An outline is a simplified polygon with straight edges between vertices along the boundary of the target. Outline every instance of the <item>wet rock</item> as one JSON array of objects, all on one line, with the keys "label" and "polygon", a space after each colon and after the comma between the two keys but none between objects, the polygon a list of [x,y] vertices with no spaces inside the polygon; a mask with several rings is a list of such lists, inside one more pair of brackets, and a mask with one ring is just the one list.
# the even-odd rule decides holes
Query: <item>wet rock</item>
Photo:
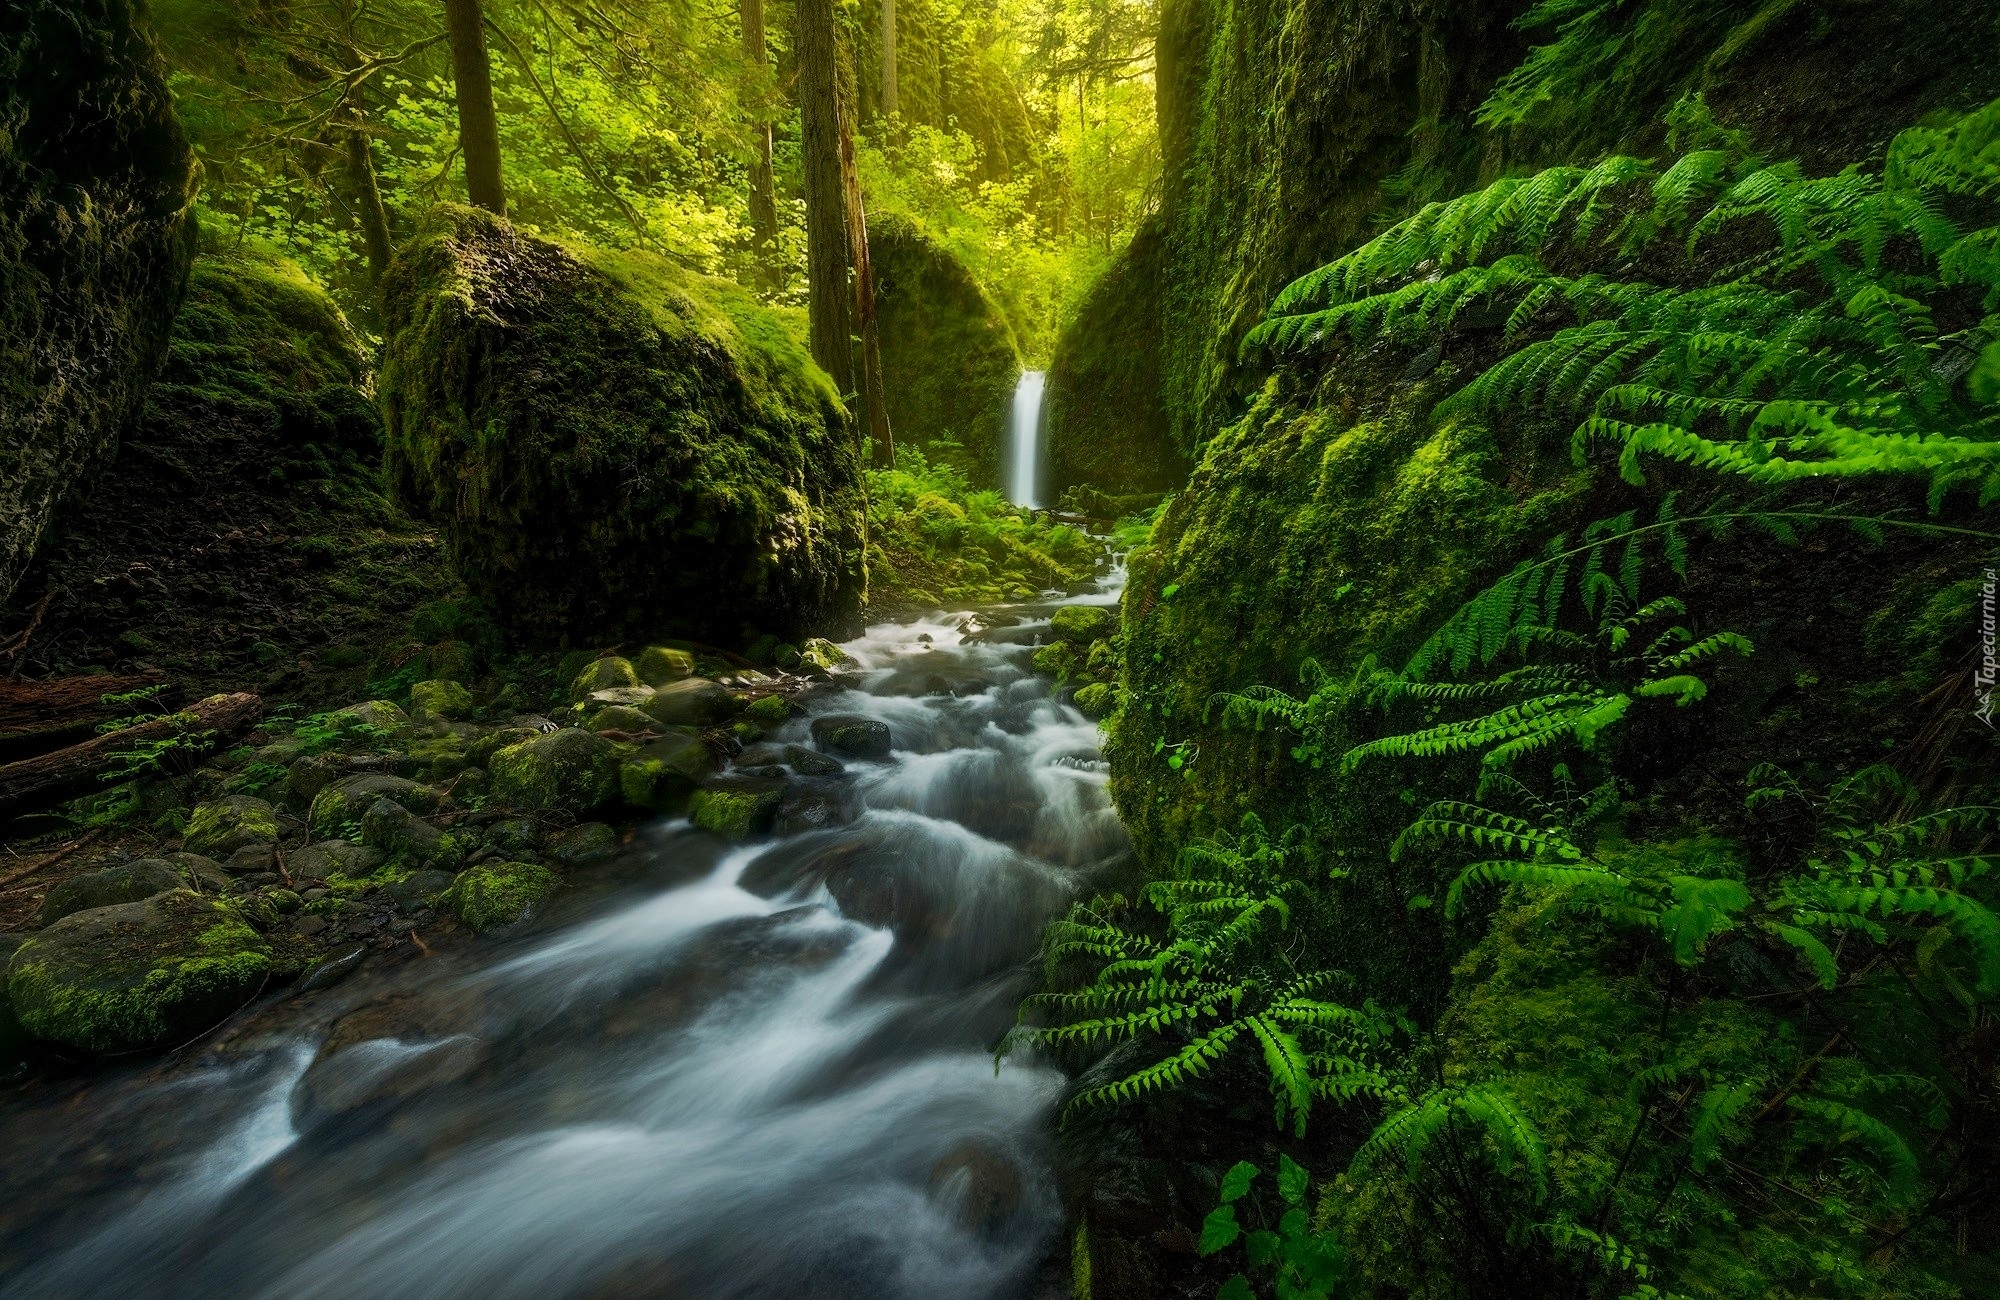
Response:
[{"label": "wet rock", "polygon": [[620,846],[619,835],[609,824],[591,821],[552,835],[547,846],[547,856],[563,867],[576,867],[606,860],[616,854]]},{"label": "wet rock", "polygon": [[631,661],[617,656],[606,656],[591,663],[581,670],[571,683],[570,699],[580,702],[588,699],[593,693],[609,689],[641,686],[641,680]]},{"label": "wet rock", "polygon": [[640,709],[631,705],[617,704],[607,706],[591,714],[585,724],[586,729],[597,732],[643,733],[657,731],[660,725],[651,717]]},{"label": "wet rock", "polygon": [[420,725],[451,721],[463,721],[471,716],[474,704],[470,691],[458,682],[443,680],[417,682],[411,689],[412,706],[411,717]]},{"label": "wet rock", "polygon": [[639,680],[648,686],[663,687],[673,682],[693,676],[697,670],[694,657],[688,650],[663,646],[652,646],[642,652],[635,665]]},{"label": "wet rock", "polygon": [[858,799],[825,790],[808,788],[792,791],[780,807],[775,826],[780,835],[793,835],[813,831],[830,829],[851,823],[861,814]]},{"label": "wet rock", "polygon": [[275,844],[262,843],[245,846],[231,853],[223,865],[227,872],[240,876],[253,876],[274,871],[277,857]]},{"label": "wet rock", "polygon": [[410,717],[398,706],[387,700],[372,700],[347,706],[328,715],[327,723],[336,730],[360,739],[393,737],[407,734],[411,725]]},{"label": "wet rock", "polygon": [[1104,718],[1115,706],[1114,688],[1108,683],[1093,683],[1078,690],[1074,698],[1074,704],[1086,717],[1095,720]]},{"label": "wet rock", "polygon": [[725,721],[738,711],[739,703],[727,688],[709,679],[692,677],[671,683],[655,691],[642,707],[655,720],[665,725],[705,727]]},{"label": "wet rock", "polygon": [[490,824],[485,831],[484,838],[486,844],[504,853],[530,852],[540,844],[542,836],[539,826],[530,819],[506,819]]},{"label": "wet rock", "polygon": [[337,756],[327,755],[308,755],[296,759],[290,766],[287,777],[287,787],[293,797],[308,805],[317,794],[342,775],[344,768]]},{"label": "wet rock", "polygon": [[930,1185],[932,1196],[951,1209],[960,1225],[970,1231],[992,1232],[1021,1208],[1024,1198],[1024,1181],[1016,1163],[991,1143],[975,1138],[964,1140],[938,1160],[931,1170]]},{"label": "wet rock", "polygon": [[363,879],[373,874],[386,860],[385,855],[376,849],[343,839],[335,838],[312,844],[291,855],[288,865],[291,875],[298,881],[321,881],[335,875],[350,879]]},{"label": "wet rock", "polygon": [[391,800],[384,798],[376,801],[363,816],[361,824],[363,844],[381,853],[391,862],[418,868],[450,868],[463,858],[463,847],[458,839],[427,823]]},{"label": "wet rock", "polygon": [[774,694],[761,697],[750,702],[744,709],[743,716],[746,720],[767,728],[774,728],[780,726],[794,716],[794,707],[784,696]]},{"label": "wet rock", "polygon": [[834,643],[823,638],[811,638],[801,647],[795,670],[808,676],[826,677],[837,669],[854,663],[850,655]]},{"label": "wet rock", "polygon": [[460,873],[439,904],[450,910],[478,934],[519,922],[531,916],[559,885],[559,879],[545,867],[530,863],[503,861],[478,864]]},{"label": "wet rock", "polygon": [[350,823],[358,826],[363,814],[379,799],[387,799],[420,816],[436,813],[442,802],[442,793],[436,789],[405,778],[382,773],[365,773],[339,780],[321,790],[313,800],[308,817],[308,827],[316,839],[336,837]]},{"label": "wet rock", "polygon": [[349,1113],[375,1103],[405,1101],[425,1091],[462,1080],[485,1063],[491,1048],[484,1040],[468,1035],[455,1035],[441,1040],[408,1042],[398,1039],[373,1039],[349,1045],[317,1059],[297,1085],[294,1100],[295,1112],[303,1122]]},{"label": "wet rock", "polygon": [[74,913],[35,935],[15,952],[7,967],[7,990],[21,1023],[34,1036],[100,1055],[167,1046],[199,1035],[246,1002],[261,988],[272,963],[269,946],[232,908],[179,889],[143,900]]},{"label": "wet rock", "polygon": [[505,806],[527,809],[544,809],[585,816],[611,801],[618,794],[618,750],[610,741],[582,729],[565,727],[496,752],[489,762],[494,797]]},{"label": "wet rock", "polygon": [[382,891],[400,908],[414,910],[429,903],[450,889],[454,882],[454,875],[449,871],[434,869],[421,869],[400,880],[391,883]]},{"label": "wet rock", "polygon": [[185,851],[205,856],[226,858],[240,849],[254,846],[269,847],[280,837],[275,807],[263,799],[245,795],[232,795],[197,806],[190,817],[183,845]]},{"label": "wet rock", "polygon": [[161,893],[187,887],[183,874],[171,864],[161,859],[140,859],[120,865],[80,874],[58,884],[45,897],[38,916],[38,925],[44,928],[69,915],[89,909],[139,901]]},{"label": "wet rock", "polygon": [[219,893],[228,890],[234,881],[222,864],[204,856],[183,851],[167,855],[162,859],[179,872],[190,888],[202,893]]},{"label": "wet rock", "polygon": [[[466,748],[467,762],[478,767],[486,767],[495,753],[556,729],[553,723],[533,725],[517,720],[475,739]],[[547,720],[536,719],[537,724]]]},{"label": "wet rock", "polygon": [[1116,613],[1110,607],[1099,605],[1070,605],[1056,610],[1051,618],[1051,632],[1061,640],[1079,648],[1088,647],[1092,642],[1111,636],[1117,629]]},{"label": "wet rock", "polygon": [[764,832],[770,828],[784,799],[786,788],[783,781],[749,777],[727,777],[710,784],[693,794],[688,815],[694,827],[731,839],[738,839]]},{"label": "wet rock", "polygon": [[802,745],[790,744],[782,749],[782,761],[802,776],[821,777],[839,776],[847,770],[838,760]]},{"label": "wet rock", "polygon": [[735,756],[732,766],[741,769],[764,767],[785,764],[784,746],[770,743],[759,743],[747,747]]},{"label": "wet rock", "polygon": [[309,938],[317,936],[327,930],[330,924],[326,916],[314,912],[295,918],[291,924],[291,932],[299,936]]},{"label": "wet rock", "polygon": [[295,986],[297,992],[308,993],[331,987],[357,971],[366,958],[367,950],[365,945],[356,944],[326,957],[313,965],[300,978]]},{"label": "wet rock", "polygon": [[876,720],[853,715],[833,715],[814,719],[811,725],[812,739],[822,750],[850,757],[869,759],[887,758],[892,748],[892,735],[886,724]]}]

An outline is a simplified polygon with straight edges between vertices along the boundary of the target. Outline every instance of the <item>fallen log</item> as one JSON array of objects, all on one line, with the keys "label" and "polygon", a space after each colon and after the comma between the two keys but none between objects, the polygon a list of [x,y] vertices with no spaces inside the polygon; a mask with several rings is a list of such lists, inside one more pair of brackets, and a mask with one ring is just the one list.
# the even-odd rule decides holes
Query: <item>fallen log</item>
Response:
[{"label": "fallen log", "polygon": [[116,716],[121,711],[102,702],[106,696],[126,694],[165,684],[166,675],[156,670],[143,675],[125,676],[94,675],[23,681],[0,680],[0,762],[8,762],[82,739],[99,723]]},{"label": "fallen log", "polygon": [[97,788],[100,776],[132,761],[130,756],[158,743],[178,740],[187,758],[201,757],[247,731],[262,717],[262,701],[256,694],[238,693],[209,696],[178,713],[170,714],[60,750],[0,766],[0,819],[45,806]]}]

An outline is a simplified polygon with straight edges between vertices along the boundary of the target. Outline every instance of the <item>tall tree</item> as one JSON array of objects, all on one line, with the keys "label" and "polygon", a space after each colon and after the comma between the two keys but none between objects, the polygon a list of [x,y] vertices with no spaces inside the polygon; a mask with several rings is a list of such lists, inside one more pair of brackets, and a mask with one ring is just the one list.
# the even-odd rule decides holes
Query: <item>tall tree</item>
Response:
[{"label": "tall tree", "polygon": [[371,284],[378,286],[391,258],[392,244],[386,208],[380,192],[369,130],[364,116],[358,107],[350,110],[346,123],[346,159],[349,182],[353,190],[357,220],[363,235]]},{"label": "tall tree", "polygon": [[897,114],[899,107],[897,60],[896,0],[881,0],[881,109],[885,116]]},{"label": "tall tree", "polygon": [[[752,164],[749,207],[760,267],[769,279],[781,275],[776,262],[777,214],[773,165],[773,129],[767,118],[756,129],[757,154]],[[745,60],[761,74],[768,68],[768,59],[763,0],[741,0],[740,9],[742,46]]]},{"label": "tall tree", "polygon": [[504,217],[506,206],[496,112],[481,0],[443,0],[454,75],[461,149],[465,165],[468,195],[472,203]]},{"label": "tall tree", "polygon": [[832,0],[798,0],[795,48],[801,118],[802,165],[807,223],[808,314],[811,351],[844,395],[855,389],[851,344],[853,300],[848,281],[851,247],[841,161],[839,105],[836,92],[837,60]]},{"label": "tall tree", "polygon": [[854,322],[861,342],[861,392],[875,463],[891,467],[894,462],[893,437],[887,409],[881,355],[879,325],[876,312],[865,215],[850,125],[853,115],[843,112],[839,118],[839,147],[846,223],[849,236],[855,303]]}]

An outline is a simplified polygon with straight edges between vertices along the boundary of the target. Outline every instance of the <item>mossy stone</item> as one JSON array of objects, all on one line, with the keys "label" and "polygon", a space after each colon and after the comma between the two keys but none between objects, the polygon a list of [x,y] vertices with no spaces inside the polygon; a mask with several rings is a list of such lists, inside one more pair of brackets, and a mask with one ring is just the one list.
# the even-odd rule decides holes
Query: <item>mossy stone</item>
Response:
[{"label": "mossy stone", "polygon": [[1051,630],[1057,637],[1077,647],[1085,647],[1115,632],[1117,625],[1116,613],[1109,607],[1098,605],[1071,605],[1056,609],[1051,618]]},{"label": "mossy stone", "polygon": [[452,680],[433,680],[415,683],[411,688],[412,714],[416,721],[461,721],[471,716],[474,705],[472,694],[464,685]]},{"label": "mossy stone", "polygon": [[814,742],[823,750],[849,757],[869,759],[882,759],[889,756],[893,745],[893,738],[889,727],[879,720],[853,715],[830,715],[814,719],[810,728]]},{"label": "mossy stone", "polygon": [[1094,720],[1104,718],[1115,705],[1115,688],[1107,683],[1092,683],[1079,689],[1074,696],[1075,707],[1086,716]]},{"label": "mossy stone", "polygon": [[160,893],[189,887],[189,882],[173,864],[161,859],[141,859],[73,876],[52,888],[45,897],[36,921],[43,929],[68,915],[89,909],[143,900]]},{"label": "mossy stone", "polygon": [[291,876],[300,881],[322,881],[336,876],[358,880],[372,875],[385,861],[385,855],[377,849],[343,839],[335,838],[312,844],[290,855],[288,866]]},{"label": "mossy stone", "polygon": [[1036,671],[1063,681],[1075,673],[1078,656],[1073,645],[1065,641],[1057,641],[1036,650],[1031,659],[1032,665]]},{"label": "mossy stone", "polygon": [[612,800],[618,793],[618,750],[610,741],[580,728],[563,728],[497,751],[488,762],[495,799],[506,806],[523,809],[558,810],[581,816],[593,812]]},{"label": "mossy stone", "polygon": [[232,795],[198,805],[191,814],[183,845],[185,851],[213,858],[226,858],[240,849],[274,844],[280,838],[275,808],[265,800],[247,795]]},{"label": "mossy stone", "polygon": [[775,819],[783,800],[783,790],[780,784],[764,782],[753,778],[725,786],[706,787],[694,793],[689,810],[690,822],[697,828],[731,839],[739,839],[768,830]]},{"label": "mossy stone", "polygon": [[361,825],[363,844],[380,852],[389,862],[404,867],[430,869],[448,869],[456,866],[464,856],[462,844],[457,837],[429,824],[388,798],[382,798],[375,801],[363,815]]},{"label": "mossy stone", "polygon": [[407,733],[412,723],[408,714],[391,700],[370,700],[346,706],[329,714],[326,722],[336,730],[360,739],[399,737]]},{"label": "mossy stone", "polygon": [[609,689],[637,687],[642,684],[632,662],[622,657],[605,656],[590,663],[575,676],[570,687],[571,700],[582,702],[596,692]]},{"label": "mossy stone", "polygon": [[636,250],[616,251],[539,237],[477,209],[440,204],[402,247],[382,285],[385,349],[379,379],[393,496],[441,528],[463,580],[500,623],[535,635],[606,642],[676,632],[714,641],[748,625],[792,632],[852,616],[864,591],[862,465],[841,396],[808,354],[802,313],[774,311],[734,284],[693,274],[667,257]]},{"label": "mossy stone", "polygon": [[585,724],[586,729],[596,732],[615,731],[629,733],[640,733],[657,730],[659,725],[651,716],[634,706],[619,704],[604,707],[591,714]]},{"label": "mossy stone", "polygon": [[308,815],[309,830],[316,839],[331,839],[339,836],[343,828],[351,824],[358,826],[364,813],[379,799],[385,798],[420,816],[434,814],[442,804],[443,796],[439,790],[406,778],[383,773],[364,773],[334,782],[324,788],[314,797]]},{"label": "mossy stone", "polygon": [[727,720],[739,711],[741,704],[728,689],[709,679],[696,677],[674,682],[655,691],[641,707],[651,717],[664,725],[706,727]]},{"label": "mossy stone", "polygon": [[801,648],[795,670],[806,675],[822,677],[829,675],[837,669],[853,663],[852,657],[836,644],[823,638],[811,638]]},{"label": "mossy stone", "polygon": [[714,772],[714,753],[693,732],[673,732],[621,760],[619,771],[620,788],[626,802],[636,808],[657,812],[673,812],[685,807],[694,790]]},{"label": "mossy stone", "polygon": [[148,899],[73,913],[37,934],[15,952],[7,967],[7,992],[22,1026],[34,1036],[101,1056],[173,1045],[200,1034],[245,1003],[262,986],[272,962],[270,946],[231,908],[183,890],[160,893]]},{"label": "mossy stone", "polygon": [[648,686],[659,687],[695,675],[697,663],[692,653],[682,648],[663,646],[651,646],[642,652],[635,664],[639,680]]},{"label": "mossy stone", "polygon": [[605,822],[586,822],[559,832],[550,838],[547,847],[548,856],[563,867],[575,868],[606,860],[617,853],[620,843],[618,832]]},{"label": "mossy stone", "polygon": [[547,868],[537,864],[511,861],[498,861],[476,865],[460,872],[439,902],[477,933],[483,933],[526,920],[561,885],[558,877]]},{"label": "mossy stone", "polygon": [[766,695],[752,702],[744,710],[744,718],[767,728],[781,725],[793,716],[794,710],[790,702],[784,695]]}]

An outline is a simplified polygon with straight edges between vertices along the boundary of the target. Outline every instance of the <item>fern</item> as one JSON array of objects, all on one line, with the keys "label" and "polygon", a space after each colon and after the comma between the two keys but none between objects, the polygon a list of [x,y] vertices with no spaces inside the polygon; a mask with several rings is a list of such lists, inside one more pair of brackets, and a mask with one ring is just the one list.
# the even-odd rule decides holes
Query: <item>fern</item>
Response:
[{"label": "fern", "polygon": [[1503,1174],[1521,1167],[1538,1193],[1547,1193],[1548,1147],[1534,1125],[1521,1113],[1498,1080],[1470,1087],[1439,1087],[1404,1105],[1385,1118],[1357,1151],[1350,1164],[1347,1177],[1359,1181],[1374,1166],[1392,1154],[1400,1157],[1413,1177],[1422,1171],[1430,1148],[1460,1117],[1477,1126],[1487,1136],[1495,1163]]}]

